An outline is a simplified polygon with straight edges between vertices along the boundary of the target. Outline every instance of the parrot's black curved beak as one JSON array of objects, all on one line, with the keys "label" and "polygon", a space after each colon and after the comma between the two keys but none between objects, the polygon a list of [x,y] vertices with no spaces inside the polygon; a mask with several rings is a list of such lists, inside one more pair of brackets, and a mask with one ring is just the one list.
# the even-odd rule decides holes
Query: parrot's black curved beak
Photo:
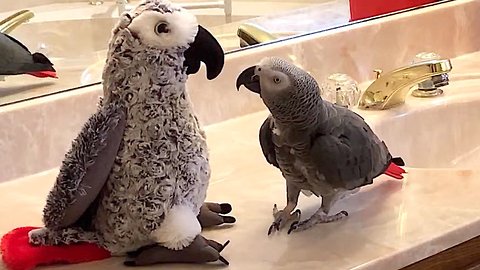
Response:
[{"label": "parrot's black curved beak", "polygon": [[237,77],[236,84],[237,90],[239,90],[240,86],[244,85],[245,87],[251,91],[256,93],[259,94],[261,93],[260,85],[260,81],[258,75],[255,75],[255,72],[256,66],[253,66],[246,69]]},{"label": "parrot's black curved beak", "polygon": [[184,52],[185,59],[184,64],[187,68],[186,74],[193,74],[198,72],[203,61],[206,66],[207,70],[207,79],[211,80],[217,77],[221,72],[223,68],[224,64],[224,52],[221,46],[212,34],[206,30],[206,29],[199,25],[197,34],[193,43],[191,43],[189,48]]}]

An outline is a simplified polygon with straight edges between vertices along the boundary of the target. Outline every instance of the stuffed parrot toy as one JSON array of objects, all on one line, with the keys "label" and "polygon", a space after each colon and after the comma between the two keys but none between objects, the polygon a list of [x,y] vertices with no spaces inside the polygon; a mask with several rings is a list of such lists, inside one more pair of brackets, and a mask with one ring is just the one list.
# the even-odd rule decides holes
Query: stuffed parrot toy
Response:
[{"label": "stuffed parrot toy", "polygon": [[[252,92],[259,94],[270,113],[260,128],[259,137],[261,148],[267,162],[278,168],[286,181],[287,205],[283,210],[278,210],[276,204],[273,209],[274,221],[268,230],[268,234],[281,229],[291,223],[288,233],[305,230],[317,224],[337,221],[349,215],[345,210],[331,215],[330,210],[333,204],[344,196],[357,191],[360,187],[371,184],[378,175],[385,174],[398,179],[402,178],[404,162],[401,158],[393,158],[385,143],[378,138],[363,118],[351,110],[322,100],[319,87],[315,79],[302,69],[282,58],[273,57],[262,59],[259,64],[246,69],[238,77],[236,83],[237,90],[243,85]],[[322,198],[321,206],[311,217],[300,222],[301,210],[295,210],[301,192],[308,196],[314,194]]]},{"label": "stuffed parrot toy", "polygon": [[37,52],[32,54],[25,45],[8,34],[0,33],[0,76],[15,75],[26,74],[41,78],[48,77],[57,78],[56,71],[53,67],[53,65],[49,59],[44,55]]},{"label": "stuffed parrot toy", "polygon": [[236,221],[234,217],[226,216],[232,209],[229,203],[205,203],[210,174],[209,157],[205,135],[194,112],[186,88],[187,75],[199,72],[201,62],[205,63],[207,79],[212,80],[221,73],[224,63],[224,52],[215,38],[197,22],[196,17],[184,9],[165,0],[145,0],[129,13],[124,12],[113,30],[103,74],[103,96],[96,112],[88,119],[66,155],[53,188],[49,193],[43,213],[44,228],[19,228],[6,235],[2,241],[3,259],[11,269],[28,269],[42,264],[82,262],[101,259],[111,256],[128,256],[125,266],[150,265],[160,263],[203,263],[220,261],[229,264],[220,254],[228,243],[222,244],[201,236],[202,228]]}]

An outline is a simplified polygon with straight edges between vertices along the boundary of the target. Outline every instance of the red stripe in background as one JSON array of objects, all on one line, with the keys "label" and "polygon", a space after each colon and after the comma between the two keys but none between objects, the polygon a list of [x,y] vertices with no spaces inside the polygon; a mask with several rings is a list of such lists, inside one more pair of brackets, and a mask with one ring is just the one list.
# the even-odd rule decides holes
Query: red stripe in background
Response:
[{"label": "red stripe in background", "polygon": [[414,7],[419,6],[437,1],[435,0],[350,0],[350,9],[351,21],[363,19],[396,11]]}]

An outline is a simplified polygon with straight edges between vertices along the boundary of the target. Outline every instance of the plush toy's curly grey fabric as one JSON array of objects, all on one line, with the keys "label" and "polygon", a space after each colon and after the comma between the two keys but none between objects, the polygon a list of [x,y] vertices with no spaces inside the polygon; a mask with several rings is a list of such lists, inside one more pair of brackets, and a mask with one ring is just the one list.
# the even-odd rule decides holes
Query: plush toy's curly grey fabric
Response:
[{"label": "plush toy's curly grey fabric", "polygon": [[124,13],[114,30],[103,75],[104,99],[96,114],[89,119],[67,154],[54,187],[49,195],[44,212],[45,228],[32,231],[29,236],[32,244],[68,244],[82,241],[99,243],[114,255],[122,255],[150,245],[153,249],[142,249],[139,264],[172,261],[168,259],[146,256],[156,251],[168,254],[179,252],[174,258],[184,257],[198,249],[199,254],[208,254],[186,260],[202,262],[221,258],[215,246],[219,244],[208,240],[208,252],[201,251],[206,246],[198,243],[202,225],[208,226],[235,222],[235,218],[218,215],[230,212],[231,208],[228,204],[203,206],[210,176],[209,160],[205,136],[193,111],[185,86],[188,74],[198,72],[201,60],[206,64],[208,78],[213,79],[221,72],[225,57],[220,46],[210,33],[198,25],[194,16],[180,8],[162,0],[146,0],[130,13]]},{"label": "plush toy's curly grey fabric", "polygon": [[[94,200],[96,195],[87,191],[91,189],[97,190],[103,186],[104,180],[108,175],[109,171],[113,164],[113,159],[108,157],[115,156],[122,138],[125,125],[125,113],[124,108],[113,103],[103,107],[100,101],[100,106],[97,113],[88,119],[82,130],[78,136],[74,141],[70,150],[66,155],[57,178],[57,183],[49,194],[44,212],[44,223],[48,228],[59,229],[72,225],[80,218],[78,209],[70,207],[72,204],[81,208],[90,205]],[[106,157],[100,160],[98,156]]]}]

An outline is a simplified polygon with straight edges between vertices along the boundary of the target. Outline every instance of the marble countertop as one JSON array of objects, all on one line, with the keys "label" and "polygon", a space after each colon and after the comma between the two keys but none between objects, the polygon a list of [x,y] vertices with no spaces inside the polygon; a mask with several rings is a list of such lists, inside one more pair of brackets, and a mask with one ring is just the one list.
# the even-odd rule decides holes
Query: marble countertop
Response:
[{"label": "marble countertop", "polygon": [[[331,211],[348,210],[351,216],[341,222],[319,225],[308,231],[287,235],[285,231],[267,238],[267,230],[272,221],[272,205],[276,203],[283,206],[285,202],[285,183],[279,172],[265,162],[257,140],[258,128],[268,113],[260,112],[206,127],[213,172],[207,200],[232,203],[234,216],[239,220],[234,226],[204,232],[205,236],[221,242],[231,239],[231,243],[222,254],[231,262],[229,269],[357,269],[398,269],[474,237],[480,234],[480,202],[476,191],[480,189],[480,171],[464,170],[433,170],[407,168],[408,172],[404,181],[393,180],[385,176],[378,177],[373,184],[338,203]],[[9,218],[0,218],[0,233],[3,234],[17,226],[41,226],[41,214],[47,194],[55,179],[57,170],[52,170],[36,175],[0,184],[0,216]],[[123,258],[115,258],[86,264],[63,266],[54,269],[123,269]],[[318,198],[301,196],[299,207],[306,216],[310,214],[321,204]],[[167,269],[212,269],[205,265],[174,265]]]}]

